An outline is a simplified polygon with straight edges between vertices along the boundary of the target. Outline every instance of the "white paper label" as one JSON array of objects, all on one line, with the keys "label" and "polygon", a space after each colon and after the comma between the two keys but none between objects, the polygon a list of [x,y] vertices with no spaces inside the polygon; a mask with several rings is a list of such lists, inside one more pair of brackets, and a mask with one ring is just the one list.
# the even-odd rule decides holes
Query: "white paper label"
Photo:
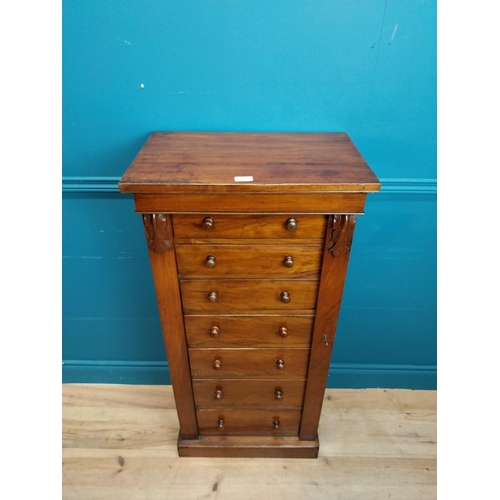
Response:
[{"label": "white paper label", "polygon": [[251,182],[254,180],[253,177],[254,176],[235,176],[234,179],[235,182]]}]

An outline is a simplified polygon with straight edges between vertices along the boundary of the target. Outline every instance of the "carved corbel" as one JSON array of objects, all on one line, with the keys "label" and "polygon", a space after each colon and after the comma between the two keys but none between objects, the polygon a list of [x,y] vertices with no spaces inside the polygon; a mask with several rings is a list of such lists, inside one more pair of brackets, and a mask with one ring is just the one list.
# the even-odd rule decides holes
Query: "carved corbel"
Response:
[{"label": "carved corbel", "polygon": [[143,214],[143,222],[146,234],[147,243],[150,250],[156,253],[161,254],[172,248],[169,242],[169,230],[167,222],[167,215],[163,214]]},{"label": "carved corbel", "polygon": [[356,221],[356,215],[333,215],[329,218],[328,237],[329,245],[328,250],[333,257],[339,256],[348,253],[351,248],[355,223]]}]

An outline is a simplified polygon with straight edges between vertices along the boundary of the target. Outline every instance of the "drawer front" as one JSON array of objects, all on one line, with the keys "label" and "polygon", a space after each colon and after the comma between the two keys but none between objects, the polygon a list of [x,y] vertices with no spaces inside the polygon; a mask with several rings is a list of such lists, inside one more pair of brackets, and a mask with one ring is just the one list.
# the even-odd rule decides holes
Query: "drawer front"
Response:
[{"label": "drawer front", "polygon": [[305,385],[305,381],[289,381],[285,380],[278,382],[274,380],[238,380],[230,379],[210,380],[194,379],[193,385],[196,408],[249,408],[266,407],[275,409],[282,408],[301,408],[303,400]]},{"label": "drawer front", "polygon": [[214,214],[194,215],[183,214],[172,216],[175,238],[233,238],[256,239],[316,239],[320,240],[324,237],[327,219],[326,215],[302,215],[298,214],[268,215],[222,215]]},{"label": "drawer front", "polygon": [[269,410],[232,410],[228,409],[212,410],[199,410],[196,412],[200,434],[207,435],[298,435],[301,415],[301,410],[287,410],[283,409]]},{"label": "drawer front", "polygon": [[184,316],[184,320],[189,347],[310,347],[312,331],[314,321],[314,316]]},{"label": "drawer front", "polygon": [[176,249],[177,262],[180,276],[184,278],[198,278],[226,276],[246,277],[309,278],[317,279],[320,273],[322,252],[322,246],[263,245],[259,246],[245,245],[178,245]]},{"label": "drawer front", "polygon": [[305,380],[308,366],[309,349],[189,349],[189,354],[192,378],[272,378],[278,380]]},{"label": "drawer front", "polygon": [[189,347],[206,347],[210,348],[233,347],[309,347],[313,328],[314,316],[192,316],[186,315],[184,319]]},{"label": "drawer front", "polygon": [[266,311],[270,310],[284,312],[295,312],[299,310],[315,310],[318,286],[318,280],[260,280],[256,279],[250,280],[224,279],[214,280],[180,280],[183,307],[185,313],[200,311],[225,312],[229,313],[237,311]]}]

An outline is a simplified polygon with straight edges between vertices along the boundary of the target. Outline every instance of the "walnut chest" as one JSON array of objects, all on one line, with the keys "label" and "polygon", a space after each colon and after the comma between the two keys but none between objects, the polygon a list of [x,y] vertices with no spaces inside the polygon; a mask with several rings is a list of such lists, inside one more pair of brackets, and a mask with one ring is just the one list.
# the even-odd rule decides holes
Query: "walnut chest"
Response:
[{"label": "walnut chest", "polygon": [[379,191],[381,185],[346,133],[171,133],[153,132],[120,181],[119,191],[133,193],[137,213],[142,214],[180,427],[178,449],[180,456],[280,457],[313,458],[319,453],[318,427],[356,218],[363,211],[367,192]]}]

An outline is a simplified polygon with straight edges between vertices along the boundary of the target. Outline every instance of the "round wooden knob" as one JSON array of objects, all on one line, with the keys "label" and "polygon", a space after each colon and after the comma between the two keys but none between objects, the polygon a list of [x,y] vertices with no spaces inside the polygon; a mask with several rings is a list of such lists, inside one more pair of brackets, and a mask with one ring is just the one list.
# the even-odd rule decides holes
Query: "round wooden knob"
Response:
[{"label": "round wooden knob", "polygon": [[202,224],[202,228],[206,231],[212,231],[214,227],[214,221],[211,217],[207,217],[203,219]]},{"label": "round wooden knob", "polygon": [[211,256],[207,256],[206,259],[205,264],[207,268],[215,268],[216,266],[216,259],[215,257],[210,255]]},{"label": "round wooden knob", "polygon": [[293,256],[286,256],[283,261],[284,265],[288,268],[292,268],[294,265],[294,261]]},{"label": "round wooden knob", "polygon": [[280,421],[278,420],[274,420],[273,423],[273,429],[278,430],[280,429]]},{"label": "round wooden knob", "polygon": [[280,390],[276,390],[275,393],[275,400],[282,400],[283,398],[283,392]]},{"label": "round wooden knob", "polygon": [[288,329],[285,327],[283,326],[279,328],[279,333],[280,337],[285,338],[288,336]]},{"label": "round wooden knob", "polygon": [[290,301],[291,300],[290,295],[287,291],[283,291],[280,296],[280,299],[282,303],[288,304]]},{"label": "round wooden knob", "polygon": [[217,389],[214,394],[214,398],[219,400],[222,399],[222,391],[221,389]]},{"label": "round wooden knob", "polygon": [[218,299],[218,295],[217,293],[212,291],[212,292],[209,293],[207,297],[208,301],[214,303],[212,302],[216,302]]},{"label": "round wooden knob", "polygon": [[213,368],[214,370],[218,370],[221,369],[221,361],[219,359],[215,359],[217,360],[214,360],[213,364]]},{"label": "round wooden knob", "polygon": [[295,231],[297,228],[297,223],[296,219],[292,218],[289,218],[286,222],[286,229],[290,231]]},{"label": "round wooden knob", "polygon": [[218,326],[212,326],[211,330],[210,331],[210,335],[215,338],[218,337],[220,330]]},{"label": "round wooden knob", "polygon": [[285,368],[285,364],[284,360],[277,360],[276,363],[277,369],[282,370]]},{"label": "round wooden knob", "polygon": [[218,426],[221,431],[224,427],[224,423],[225,423],[223,419],[219,419],[218,422]]}]

